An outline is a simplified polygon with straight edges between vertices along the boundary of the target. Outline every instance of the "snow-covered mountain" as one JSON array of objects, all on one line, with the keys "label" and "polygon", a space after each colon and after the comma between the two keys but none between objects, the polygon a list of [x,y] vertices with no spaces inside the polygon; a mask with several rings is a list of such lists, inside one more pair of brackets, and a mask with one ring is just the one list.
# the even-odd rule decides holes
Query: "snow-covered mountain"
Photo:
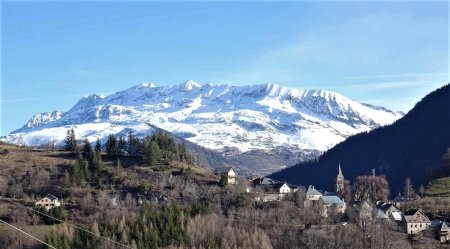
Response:
[{"label": "snow-covered mountain", "polygon": [[64,114],[64,112],[58,111],[52,111],[54,112],[49,112],[39,113],[35,114],[23,127],[12,133],[19,132],[22,130],[33,129],[41,127],[46,124],[50,122],[55,121],[61,118]]},{"label": "snow-covered mountain", "polygon": [[404,114],[386,109],[356,102],[337,93],[324,90],[303,90],[284,87],[274,84],[244,86],[216,85],[209,84],[201,85],[190,80],[181,84],[157,87],[153,84],[144,83],[108,96],[94,94],[83,98],[68,111],[37,114],[23,127],[2,138],[1,140],[18,144],[35,145],[44,144],[50,140],[63,142],[67,129],[73,127],[78,138],[86,138],[93,142],[97,137],[104,138],[110,133],[125,134],[131,129],[138,135],[145,136],[151,130],[146,122],[176,134],[202,146],[226,153],[239,154],[252,151],[274,151],[283,148],[292,152],[301,151],[324,151],[352,135],[392,123]]}]

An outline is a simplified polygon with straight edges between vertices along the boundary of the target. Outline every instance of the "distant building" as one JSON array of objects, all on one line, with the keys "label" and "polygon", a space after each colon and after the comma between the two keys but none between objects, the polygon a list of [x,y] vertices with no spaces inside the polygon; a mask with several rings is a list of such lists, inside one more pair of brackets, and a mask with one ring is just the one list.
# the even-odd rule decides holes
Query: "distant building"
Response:
[{"label": "distant building", "polygon": [[318,201],[323,194],[318,190],[316,190],[314,186],[310,185],[306,193],[306,199],[309,201]]},{"label": "distant building", "polygon": [[280,194],[285,194],[290,193],[294,190],[286,183],[280,183],[282,182],[278,183],[274,185],[274,189]]},{"label": "distant building", "polygon": [[58,198],[53,195],[49,194],[47,194],[46,197],[43,198],[36,202],[35,205],[39,207],[43,207],[48,211],[54,207],[57,207],[61,205],[61,203],[58,199]]},{"label": "distant building", "polygon": [[372,205],[368,202],[366,201],[362,201],[359,205],[359,217],[360,223],[362,223],[367,221],[371,221],[373,218],[373,209]]},{"label": "distant building", "polygon": [[401,213],[399,209],[393,204],[379,201],[376,206],[377,210],[377,212],[376,217],[380,219],[392,219],[396,221],[401,221]]},{"label": "distant building", "polygon": [[393,204],[397,207],[403,210],[404,209],[402,209],[405,204],[409,202],[408,198],[405,196],[403,196],[399,193],[392,201]]},{"label": "distant building", "polygon": [[450,224],[445,222],[446,221],[441,221],[439,225],[438,224],[436,231],[435,229],[438,238],[441,243],[443,243],[450,242]]},{"label": "distant building", "polygon": [[323,205],[324,207],[324,211],[323,215],[326,217],[328,214],[329,209],[334,205],[339,213],[344,213],[346,209],[346,205],[344,201],[340,198],[337,196],[321,196],[319,200]]},{"label": "distant building", "polygon": [[423,212],[419,210],[413,209],[414,210],[409,210],[405,212],[403,218],[405,229],[408,234],[415,234],[427,229],[431,225],[431,221],[429,219]]},{"label": "distant building", "polygon": [[341,195],[343,193],[344,189],[344,180],[345,180],[343,175],[342,172],[340,163],[339,162],[338,169],[338,175],[336,177],[335,184],[335,193],[339,195]]},{"label": "distant building", "polygon": [[270,178],[265,177],[262,177],[254,179],[251,181],[252,187],[260,187],[269,186],[273,185],[277,183],[277,181]]},{"label": "distant building", "polygon": [[237,177],[237,172],[231,167],[223,167],[218,169],[217,169],[215,173],[221,177],[226,177],[227,181],[227,183],[233,185],[237,184],[236,175]]}]

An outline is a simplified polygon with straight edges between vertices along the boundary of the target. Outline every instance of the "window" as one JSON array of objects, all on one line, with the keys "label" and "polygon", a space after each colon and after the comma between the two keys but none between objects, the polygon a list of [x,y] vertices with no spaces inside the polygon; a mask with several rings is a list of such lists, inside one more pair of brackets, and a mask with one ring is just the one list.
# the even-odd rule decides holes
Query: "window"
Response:
[{"label": "window", "polygon": [[417,224],[415,224],[415,228],[417,228]]},{"label": "window", "polygon": [[420,224],[420,228],[422,228],[422,224]]},{"label": "window", "polygon": [[412,228],[413,226],[411,223],[410,227]]}]

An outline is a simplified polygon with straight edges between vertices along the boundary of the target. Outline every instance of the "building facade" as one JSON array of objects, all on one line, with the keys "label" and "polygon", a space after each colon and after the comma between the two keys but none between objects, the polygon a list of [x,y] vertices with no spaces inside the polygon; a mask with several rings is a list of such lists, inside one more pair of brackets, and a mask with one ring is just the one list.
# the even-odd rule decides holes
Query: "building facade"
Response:
[{"label": "building facade", "polygon": [[422,211],[418,210],[410,210],[406,212],[405,213],[403,218],[405,229],[408,235],[409,234],[415,234],[427,229],[431,225],[431,221],[429,219]]},{"label": "building facade", "polygon": [[39,207],[43,207],[48,211],[54,207],[57,207],[61,205],[61,203],[58,199],[58,198],[53,195],[49,194],[47,196],[41,199],[34,204]]},{"label": "building facade", "polygon": [[223,168],[219,168],[216,172],[216,174],[222,177],[226,177],[227,179],[227,184],[229,184],[233,185],[237,184],[236,175],[237,177],[237,172],[231,167],[221,167]]}]

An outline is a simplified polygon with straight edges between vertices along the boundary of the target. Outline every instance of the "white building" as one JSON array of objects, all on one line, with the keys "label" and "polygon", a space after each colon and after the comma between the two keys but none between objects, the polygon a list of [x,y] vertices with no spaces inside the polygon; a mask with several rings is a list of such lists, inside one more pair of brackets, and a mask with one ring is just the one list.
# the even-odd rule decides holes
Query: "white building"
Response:
[{"label": "white building", "polygon": [[47,196],[41,199],[34,204],[39,207],[43,207],[48,211],[54,207],[57,207],[61,205],[61,203],[58,199],[58,198],[53,195],[49,194],[47,194]]},{"label": "white building", "polygon": [[415,234],[427,229],[431,225],[431,221],[429,219],[424,213],[419,210],[410,210],[406,212],[405,211],[404,217],[403,217],[405,229],[408,234]]},{"label": "white building", "polygon": [[279,194],[285,194],[290,193],[294,190],[286,183],[277,183],[279,184],[275,184],[274,188],[276,189]]},{"label": "white building", "polygon": [[314,186],[310,185],[306,193],[306,197],[308,201],[318,201],[323,194],[318,190],[315,189]]},{"label": "white building", "polygon": [[227,179],[227,184],[231,184],[233,185],[237,184],[236,175],[237,177],[237,172],[231,167],[223,167],[216,170],[216,174],[220,176],[221,177],[226,177]]}]

